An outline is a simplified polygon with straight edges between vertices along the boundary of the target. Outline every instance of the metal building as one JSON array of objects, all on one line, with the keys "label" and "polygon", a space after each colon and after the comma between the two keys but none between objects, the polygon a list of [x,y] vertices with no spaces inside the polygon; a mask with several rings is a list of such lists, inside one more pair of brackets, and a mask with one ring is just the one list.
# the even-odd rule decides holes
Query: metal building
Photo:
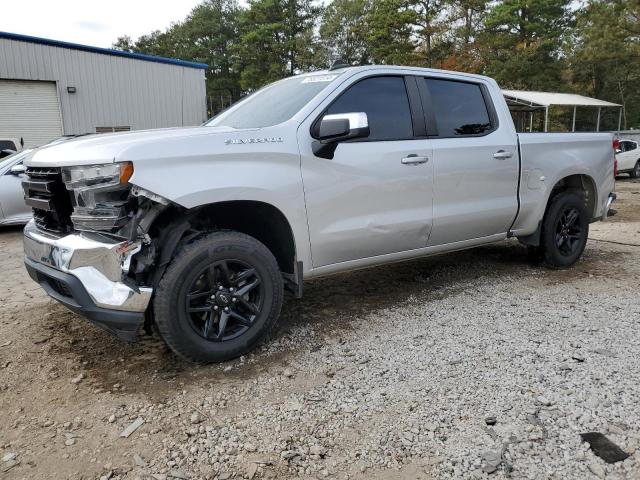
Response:
[{"label": "metal building", "polygon": [[63,135],[96,133],[168,127],[197,125],[206,120],[205,64],[99,48],[9,33],[0,32],[0,138],[23,138],[25,148],[38,146]]}]

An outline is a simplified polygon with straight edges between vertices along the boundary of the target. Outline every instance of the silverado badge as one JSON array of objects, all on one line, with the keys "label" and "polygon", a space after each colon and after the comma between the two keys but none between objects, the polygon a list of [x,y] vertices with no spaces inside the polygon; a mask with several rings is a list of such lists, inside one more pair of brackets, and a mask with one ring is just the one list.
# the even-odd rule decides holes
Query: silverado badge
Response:
[{"label": "silverado badge", "polygon": [[252,144],[267,143],[281,143],[284,141],[282,137],[263,137],[261,138],[248,138],[244,139],[240,138],[232,139],[226,139],[225,142],[226,145]]}]

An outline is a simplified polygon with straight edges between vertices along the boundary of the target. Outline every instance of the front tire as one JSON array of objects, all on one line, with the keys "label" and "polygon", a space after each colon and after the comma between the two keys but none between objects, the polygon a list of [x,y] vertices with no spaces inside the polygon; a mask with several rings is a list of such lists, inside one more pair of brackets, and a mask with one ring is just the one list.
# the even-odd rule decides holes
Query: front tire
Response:
[{"label": "front tire", "polygon": [[574,264],[581,256],[586,245],[589,229],[589,215],[584,195],[581,191],[573,190],[559,193],[553,197],[543,220],[540,249],[546,264],[553,268],[565,268]]},{"label": "front tire", "polygon": [[214,232],[182,247],[171,262],[157,288],[154,300],[154,314],[159,333],[170,348],[179,356],[189,361],[206,363],[226,361],[249,352],[268,334],[279,316],[283,298],[283,281],[277,262],[273,255],[262,243],[247,235],[236,232]]}]

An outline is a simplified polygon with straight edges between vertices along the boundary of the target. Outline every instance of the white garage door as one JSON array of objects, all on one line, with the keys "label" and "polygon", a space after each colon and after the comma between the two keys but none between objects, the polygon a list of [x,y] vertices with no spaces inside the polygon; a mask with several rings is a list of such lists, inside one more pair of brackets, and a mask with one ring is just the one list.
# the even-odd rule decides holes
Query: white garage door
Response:
[{"label": "white garage door", "polygon": [[37,147],[63,135],[62,119],[55,82],[29,81],[0,80],[0,138],[24,138],[24,147]]}]

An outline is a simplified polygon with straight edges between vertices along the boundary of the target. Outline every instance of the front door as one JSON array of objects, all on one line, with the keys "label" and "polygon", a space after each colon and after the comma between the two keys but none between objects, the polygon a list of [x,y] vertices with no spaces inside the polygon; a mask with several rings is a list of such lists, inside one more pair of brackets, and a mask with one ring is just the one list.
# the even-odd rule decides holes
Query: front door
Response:
[{"label": "front door", "polygon": [[[375,76],[360,80],[350,86],[325,110],[325,114],[364,112],[368,115],[370,134],[368,138],[339,144],[332,160],[317,157],[302,147],[302,171],[311,243],[313,266],[317,267],[425,247],[431,230],[432,210],[433,167],[430,140],[415,137],[411,108],[403,76]],[[305,132],[299,138],[305,142],[310,140]]]}]

